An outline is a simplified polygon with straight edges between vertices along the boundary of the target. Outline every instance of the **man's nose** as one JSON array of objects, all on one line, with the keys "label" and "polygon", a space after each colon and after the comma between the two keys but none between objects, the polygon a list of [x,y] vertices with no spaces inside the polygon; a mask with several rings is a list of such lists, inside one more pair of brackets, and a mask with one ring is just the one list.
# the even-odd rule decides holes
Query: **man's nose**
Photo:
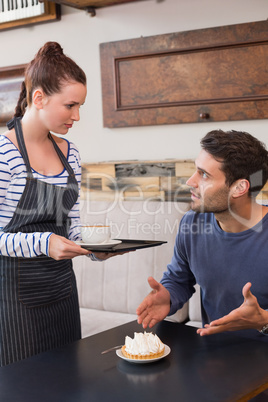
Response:
[{"label": "man's nose", "polygon": [[191,187],[197,187],[197,183],[196,176],[197,172],[195,172],[186,182],[187,185]]}]

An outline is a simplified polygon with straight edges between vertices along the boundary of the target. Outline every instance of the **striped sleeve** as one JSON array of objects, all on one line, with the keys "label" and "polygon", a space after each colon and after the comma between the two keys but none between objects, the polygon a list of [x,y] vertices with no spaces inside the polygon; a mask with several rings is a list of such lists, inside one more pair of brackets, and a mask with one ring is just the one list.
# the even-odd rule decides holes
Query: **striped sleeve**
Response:
[{"label": "striped sleeve", "polygon": [[[24,257],[29,258],[44,254],[49,256],[49,239],[52,233],[48,232],[24,233],[20,232],[14,233],[7,233],[2,230],[8,223],[12,217],[25,187],[26,177],[25,165],[20,153],[14,145],[4,136],[0,136],[0,255],[14,257]],[[69,143],[68,160],[74,171],[79,185],[79,193],[81,185],[81,165],[79,152],[74,144]],[[71,240],[80,240],[80,221],[79,200],[70,211],[71,224],[69,236]],[[68,175],[65,170],[62,174],[44,178],[39,176],[38,172],[34,172],[34,177],[41,179],[55,185],[66,185]]]},{"label": "striped sleeve", "polygon": [[[7,211],[6,204],[13,202],[17,197],[20,198],[22,189],[24,188],[24,185],[17,185],[18,191],[10,191],[10,187],[12,176],[17,176],[17,170],[22,171],[24,167],[23,161],[20,155],[12,143],[4,136],[0,136],[0,212],[1,226],[3,226],[3,220],[11,219],[12,215]],[[48,244],[51,233],[9,233],[3,232],[2,227],[0,229],[0,254],[4,256],[17,257],[31,257],[43,254],[48,254]]]},{"label": "striped sleeve", "polygon": [[77,202],[75,204],[71,210],[69,214],[69,216],[71,219],[71,224],[70,226],[68,238],[73,241],[80,240],[81,240],[80,223],[80,203],[81,181],[81,161],[79,152],[75,145],[72,143],[70,143],[70,155],[68,159],[68,160],[74,171],[76,179],[78,183],[79,189],[79,194]]},{"label": "striped sleeve", "polygon": [[15,257],[21,257],[30,258],[38,256],[42,254],[48,255],[49,247],[49,238],[52,233],[50,232],[21,233],[22,232],[12,233],[6,233],[2,231],[0,233],[0,253],[2,256]]},{"label": "striped sleeve", "polygon": [[6,197],[8,188],[11,178],[11,173],[10,169],[9,164],[7,161],[9,150],[0,140],[0,206],[2,205]]}]

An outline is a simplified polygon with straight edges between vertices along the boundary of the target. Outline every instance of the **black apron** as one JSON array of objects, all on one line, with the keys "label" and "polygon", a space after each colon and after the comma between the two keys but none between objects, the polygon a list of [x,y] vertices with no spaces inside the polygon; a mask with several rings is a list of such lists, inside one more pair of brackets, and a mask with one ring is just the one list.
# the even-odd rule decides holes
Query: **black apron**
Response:
[{"label": "black apron", "polygon": [[[76,282],[71,259],[57,261],[45,255],[38,255],[31,258],[0,256],[0,366],[6,365],[45,351],[65,345],[81,338],[81,330],[78,299]],[[34,178],[31,169],[23,137],[20,118],[14,118],[8,125],[9,130],[14,126],[20,151],[27,169],[26,185],[13,217],[2,231],[10,233],[18,233],[51,232],[68,238],[68,233],[70,222],[68,214],[78,198],[78,185],[73,171],[65,157],[51,136],[50,138],[59,157],[69,175],[67,186],[63,187],[43,182]]]}]

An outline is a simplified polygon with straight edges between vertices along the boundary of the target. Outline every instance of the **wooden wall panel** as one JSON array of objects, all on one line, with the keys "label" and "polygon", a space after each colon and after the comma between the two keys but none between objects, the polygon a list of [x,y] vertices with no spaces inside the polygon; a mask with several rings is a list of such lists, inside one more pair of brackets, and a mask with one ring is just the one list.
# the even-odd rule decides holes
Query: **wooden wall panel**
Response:
[{"label": "wooden wall panel", "polygon": [[210,121],[217,121],[268,118],[268,21],[259,22],[170,34],[101,44],[100,48],[102,81],[103,109],[103,121],[105,127],[116,127]]}]

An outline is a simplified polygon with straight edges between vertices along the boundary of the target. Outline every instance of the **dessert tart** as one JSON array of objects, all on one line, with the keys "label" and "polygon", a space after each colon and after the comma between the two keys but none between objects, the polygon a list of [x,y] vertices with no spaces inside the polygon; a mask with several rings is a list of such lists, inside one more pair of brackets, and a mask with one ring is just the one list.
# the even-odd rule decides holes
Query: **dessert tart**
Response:
[{"label": "dessert tart", "polygon": [[125,337],[125,345],[121,349],[123,355],[129,359],[138,360],[145,360],[158,358],[164,355],[165,345],[161,341],[158,336],[151,333],[143,332],[145,333],[136,333],[135,331],[133,339],[128,336]]}]

